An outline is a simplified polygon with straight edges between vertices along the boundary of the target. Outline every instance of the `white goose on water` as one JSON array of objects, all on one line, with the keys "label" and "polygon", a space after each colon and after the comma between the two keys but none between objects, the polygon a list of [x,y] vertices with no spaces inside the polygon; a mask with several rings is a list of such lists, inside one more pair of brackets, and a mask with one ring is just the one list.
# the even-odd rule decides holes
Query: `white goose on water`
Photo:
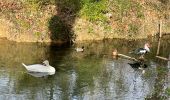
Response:
[{"label": "white goose on water", "polygon": [[25,65],[23,62],[22,64],[28,71],[29,72],[36,72],[45,73],[49,73],[49,75],[55,74],[55,68],[49,65],[49,61],[47,60],[46,59],[43,63],[43,65],[41,64]]}]

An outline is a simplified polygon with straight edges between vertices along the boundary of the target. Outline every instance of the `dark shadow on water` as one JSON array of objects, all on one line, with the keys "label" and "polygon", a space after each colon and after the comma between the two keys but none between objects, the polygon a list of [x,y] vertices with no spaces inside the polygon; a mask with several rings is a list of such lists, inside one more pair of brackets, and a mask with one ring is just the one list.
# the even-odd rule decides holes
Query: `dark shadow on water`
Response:
[{"label": "dark shadow on water", "polygon": [[[65,56],[69,55],[70,51],[71,50],[65,51],[65,48],[69,49],[73,42],[75,38],[75,35],[73,30],[72,29],[75,22],[77,16],[82,6],[80,0],[54,0],[54,3],[56,7],[56,11],[57,13],[53,16],[50,19],[48,23],[48,28],[50,32],[50,34],[51,44],[49,49],[49,53],[46,57],[49,61],[49,62],[53,64],[56,69],[56,73],[60,68],[59,67],[59,65],[63,63],[62,60],[63,60]],[[61,58],[56,58],[56,54],[59,57]],[[63,45],[58,45],[56,44],[60,43]]]}]

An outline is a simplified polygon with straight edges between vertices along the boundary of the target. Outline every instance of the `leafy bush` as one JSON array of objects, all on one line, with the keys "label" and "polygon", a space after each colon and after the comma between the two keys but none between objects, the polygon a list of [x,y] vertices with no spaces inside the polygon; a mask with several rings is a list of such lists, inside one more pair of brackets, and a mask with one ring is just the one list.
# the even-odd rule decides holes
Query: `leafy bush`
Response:
[{"label": "leafy bush", "polygon": [[62,40],[68,40],[72,37],[71,32],[68,31],[70,30],[69,27],[66,26],[66,24],[64,24],[58,16],[53,16],[49,21],[49,26],[48,26],[51,33],[51,40],[59,40],[57,39]]}]

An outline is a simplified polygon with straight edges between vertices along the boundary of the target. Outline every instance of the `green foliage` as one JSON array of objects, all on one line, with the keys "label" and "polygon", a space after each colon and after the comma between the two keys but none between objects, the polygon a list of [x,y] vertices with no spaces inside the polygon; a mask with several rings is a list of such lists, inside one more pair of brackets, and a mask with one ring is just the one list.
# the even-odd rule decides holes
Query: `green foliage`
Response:
[{"label": "green foliage", "polygon": [[140,27],[135,24],[130,24],[129,27],[129,33],[134,33],[134,34],[138,33],[138,28]]},{"label": "green foliage", "polygon": [[123,19],[121,18],[125,16],[126,18],[127,16],[128,15],[131,13],[135,13],[137,18],[143,18],[144,16],[143,12],[142,7],[138,2],[133,2],[130,0],[113,0],[113,4],[115,8],[114,9],[117,15],[116,15],[118,19]]},{"label": "green foliage", "polygon": [[137,18],[142,18],[143,19],[145,17],[142,9],[143,9],[141,5],[138,3],[135,4],[134,2],[136,9],[136,14]]},{"label": "green foliage", "polygon": [[57,16],[53,16],[49,21],[49,26],[48,26],[51,33],[51,39],[54,40],[60,39],[61,40],[70,40],[68,39],[72,37],[71,32],[68,31],[70,30],[69,27],[65,26],[67,25],[63,23],[65,22],[62,22],[60,18]]},{"label": "green foliage", "polygon": [[108,25],[106,25],[105,24],[104,29],[106,33],[111,31],[112,29],[112,27]]},{"label": "green foliage", "polygon": [[117,18],[120,19],[125,15],[127,14],[127,13],[130,9],[132,4],[131,4],[130,0],[113,0],[113,5],[115,8],[114,9],[117,14]]},{"label": "green foliage", "polygon": [[35,11],[39,10],[43,7],[50,4],[55,4],[55,0],[26,0],[24,3],[27,8],[31,10]]},{"label": "green foliage", "polygon": [[41,35],[41,32],[35,32],[34,35],[38,37],[42,36]]},{"label": "green foliage", "polygon": [[28,29],[31,27],[29,23],[29,22],[26,21],[22,19],[16,19],[17,24],[23,28]]},{"label": "green foliage", "polygon": [[122,34],[126,32],[125,31],[122,27],[118,27],[120,28],[115,29],[115,32],[119,34],[120,35],[126,36]]},{"label": "green foliage", "polygon": [[62,12],[77,13],[75,12],[79,11],[81,5],[80,4],[81,1],[79,0],[55,0],[56,5],[57,5]]},{"label": "green foliage", "polygon": [[108,5],[107,7],[108,3],[107,5],[107,0],[82,0],[82,9],[80,11],[80,15],[93,22],[96,21],[101,21],[105,22],[107,19],[105,15],[107,13]]},{"label": "green foliage", "polygon": [[170,88],[167,88],[165,91],[165,92],[169,97],[170,95]]},{"label": "green foliage", "polygon": [[88,33],[93,33],[94,31],[92,27],[88,27]]},{"label": "green foliage", "polygon": [[37,11],[39,7],[38,0],[26,0],[28,1],[24,2],[26,7],[31,10],[36,11]]}]

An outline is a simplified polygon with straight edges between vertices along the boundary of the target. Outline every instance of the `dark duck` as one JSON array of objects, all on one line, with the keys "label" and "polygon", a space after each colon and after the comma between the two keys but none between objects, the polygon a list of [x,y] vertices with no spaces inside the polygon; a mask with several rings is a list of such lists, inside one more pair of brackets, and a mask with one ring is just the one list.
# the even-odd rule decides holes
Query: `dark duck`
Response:
[{"label": "dark duck", "polygon": [[149,67],[143,62],[137,61],[139,62],[128,63],[132,68],[137,69],[141,69],[142,70],[142,74],[146,73],[145,72],[144,68],[145,68]]},{"label": "dark duck", "polygon": [[132,68],[142,69],[140,68],[147,68],[147,65],[145,63],[138,61],[140,62],[128,63]]},{"label": "dark duck", "polygon": [[136,49],[131,52],[129,52],[135,54],[140,55],[140,57],[138,57],[143,59],[145,54],[149,52],[150,52],[150,47],[149,43],[145,43],[144,48],[140,48]]}]

